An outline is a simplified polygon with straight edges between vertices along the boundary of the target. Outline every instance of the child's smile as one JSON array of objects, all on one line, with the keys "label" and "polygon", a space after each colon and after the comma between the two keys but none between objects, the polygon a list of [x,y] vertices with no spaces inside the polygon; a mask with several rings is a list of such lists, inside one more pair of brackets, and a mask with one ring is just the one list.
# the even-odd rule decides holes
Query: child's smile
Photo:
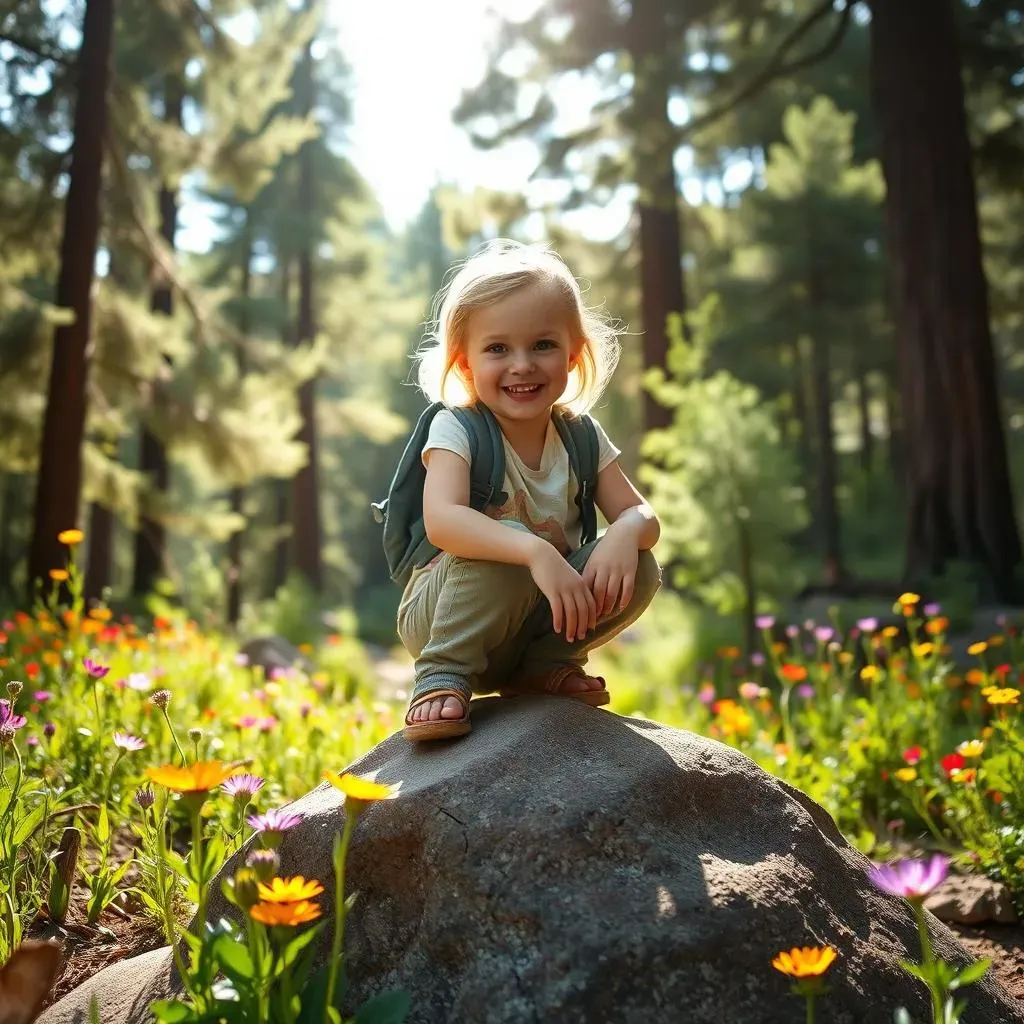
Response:
[{"label": "child's smile", "polygon": [[563,296],[553,287],[527,286],[490,305],[474,311],[467,320],[463,369],[467,371],[477,398],[489,407],[502,425],[546,422],[551,410],[566,390],[571,362],[580,344],[573,338],[572,318]]}]

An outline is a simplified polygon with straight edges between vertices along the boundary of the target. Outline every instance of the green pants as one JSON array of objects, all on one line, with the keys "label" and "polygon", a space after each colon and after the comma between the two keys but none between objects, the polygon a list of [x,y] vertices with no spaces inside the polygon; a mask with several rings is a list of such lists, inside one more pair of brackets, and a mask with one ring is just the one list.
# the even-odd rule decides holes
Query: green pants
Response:
[{"label": "green pants", "polygon": [[[503,687],[517,675],[527,675],[546,666],[568,664],[585,666],[589,654],[635,621],[649,604],[661,584],[661,571],[651,551],[640,551],[633,597],[626,608],[608,613],[583,639],[571,642],[553,630],[550,605],[538,589],[527,567],[499,562],[466,559],[445,553],[433,568],[412,579],[404,594],[398,611],[398,631],[403,644],[416,659],[414,697],[447,686],[468,693],[488,693]],[[599,540],[570,553],[567,560],[580,573]]]}]

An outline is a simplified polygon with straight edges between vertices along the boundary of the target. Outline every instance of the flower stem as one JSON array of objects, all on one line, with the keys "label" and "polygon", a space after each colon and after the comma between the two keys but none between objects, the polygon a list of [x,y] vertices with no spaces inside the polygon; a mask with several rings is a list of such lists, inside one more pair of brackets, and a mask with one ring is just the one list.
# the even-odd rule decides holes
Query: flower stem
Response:
[{"label": "flower stem", "polygon": [[183,766],[188,766],[188,761],[179,743],[175,732],[168,715],[166,708],[161,708],[162,714],[165,721],[178,754],[181,759]]},{"label": "flower stem", "polygon": [[344,826],[340,838],[336,838],[333,854],[335,877],[335,927],[330,957],[328,982],[325,1003],[324,1020],[330,1020],[334,1004],[334,995],[340,958],[342,953],[346,912],[344,901],[345,877],[345,868],[349,843],[355,822],[355,814],[346,813]]},{"label": "flower stem", "polygon": [[805,991],[806,1001],[806,1024],[814,1024],[815,1016],[815,993],[812,991]]},{"label": "flower stem", "polygon": [[917,924],[921,943],[922,955],[922,965],[925,969],[928,979],[927,983],[930,991],[934,1024],[943,1024],[944,1015],[943,1010],[943,1004],[945,1000],[945,993],[933,969],[935,958],[927,925],[923,905],[920,900],[911,900],[911,904]]}]

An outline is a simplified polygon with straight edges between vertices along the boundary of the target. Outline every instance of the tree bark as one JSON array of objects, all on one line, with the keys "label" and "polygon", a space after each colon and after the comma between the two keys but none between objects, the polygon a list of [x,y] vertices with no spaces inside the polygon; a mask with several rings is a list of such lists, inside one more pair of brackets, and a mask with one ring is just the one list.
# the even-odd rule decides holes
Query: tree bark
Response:
[{"label": "tree bark", "polygon": [[[302,423],[298,437],[307,448],[307,461],[293,479],[292,523],[293,527],[294,565],[315,593],[321,593],[323,589],[320,504],[318,480],[318,452],[316,418],[316,377],[300,386],[299,400]],[[311,230],[314,223],[316,201],[313,162],[315,145],[308,141],[299,153],[299,215],[309,227],[298,258],[299,285],[296,345],[312,345],[315,338],[313,259],[312,251],[315,243]],[[297,87],[303,114],[311,114],[314,104],[313,60],[311,44],[307,44],[300,66]]]},{"label": "tree bark", "polygon": [[870,395],[867,374],[862,362],[857,358],[855,369],[858,407],[860,440],[860,458],[861,468],[866,478],[870,477],[873,461],[873,451],[874,445],[870,417]]},{"label": "tree bark", "polygon": [[108,117],[107,102],[114,24],[114,0],[88,0],[85,9],[78,63],[78,78],[68,190],[65,202],[60,268],[55,303],[74,312],[74,322],[55,329],[36,489],[34,527],[29,558],[28,576],[30,589],[35,581],[46,581],[49,569],[63,564],[66,552],[56,537],[61,530],[74,526],[78,520],[82,475],[82,447],[86,410],[86,386],[91,319],[91,300],[99,226],[103,152]]},{"label": "tree bark", "polygon": [[[136,595],[143,595],[151,591],[164,570],[166,542],[166,530],[159,516],[140,516],[136,534],[132,591]],[[161,439],[143,425],[140,448],[140,471],[148,480],[156,498],[166,495],[169,485],[169,466],[165,447]],[[161,236],[170,249],[174,250],[178,211],[177,188],[165,180],[159,191],[160,230]],[[184,96],[183,82],[177,74],[171,74],[166,77],[164,96],[164,122],[181,126]],[[173,294],[169,283],[163,283],[152,292],[150,310],[169,316],[173,315]]]},{"label": "tree bark", "polygon": [[[291,487],[290,481],[276,478],[273,482],[274,518],[276,537],[272,567],[267,596],[272,598],[287,581],[291,558],[289,502]],[[280,269],[280,295],[283,313],[281,340],[283,345],[292,346],[295,342],[295,335],[292,327],[290,298],[291,288],[291,258],[286,252],[278,251]]]},{"label": "tree bark", "polygon": [[[238,529],[231,534],[228,544],[228,573],[227,622],[234,627],[240,619],[242,600],[242,551],[243,529]],[[242,272],[240,287],[240,309],[238,319],[239,334],[246,340],[250,329],[249,305],[251,290],[251,268],[253,256],[253,243],[248,211],[246,211],[246,223],[243,233],[243,249]],[[244,510],[245,488],[240,486],[231,490],[231,511],[241,516]],[[246,371],[246,358],[244,348],[239,348],[237,360],[240,381],[244,378]]]},{"label": "tree bark", "polygon": [[114,517],[110,509],[98,502],[91,502],[87,542],[88,546],[86,564],[85,595],[88,600],[100,600],[104,590],[112,585],[113,541]]},{"label": "tree bark", "polygon": [[[636,212],[640,258],[641,312],[643,327],[643,368],[665,368],[669,346],[667,323],[670,314],[686,315],[682,230],[679,209],[680,198],[674,162],[676,130],[668,116],[669,91],[673,73],[666,0],[634,0],[629,30],[634,79],[633,100],[628,126],[633,138],[633,155],[638,196]],[[671,412],[644,390],[643,429],[665,428],[671,424]],[[689,336],[683,320],[684,336]]]},{"label": "tree bark", "polygon": [[906,567],[908,580],[942,574],[953,559],[973,565],[985,596],[1013,602],[1021,593],[1016,577],[1021,560],[1021,543],[1015,516],[990,329],[987,285],[982,265],[974,181],[952,0],[871,0],[872,97],[881,137],[881,160],[887,184],[886,208],[907,462],[908,500]]}]

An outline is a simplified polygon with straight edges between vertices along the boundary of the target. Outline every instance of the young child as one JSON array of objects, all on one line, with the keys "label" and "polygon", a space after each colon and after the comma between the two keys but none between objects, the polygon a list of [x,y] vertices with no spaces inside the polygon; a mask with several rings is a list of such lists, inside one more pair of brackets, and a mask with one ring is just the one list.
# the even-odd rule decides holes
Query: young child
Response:
[{"label": "young child", "polygon": [[587,655],[635,621],[656,594],[662,574],[651,552],[661,530],[654,512],[619,466],[619,451],[596,422],[599,450],[596,504],[610,525],[601,538],[582,547],[577,481],[570,471],[568,455],[551,418],[557,409],[582,414],[596,403],[618,359],[617,338],[608,321],[584,304],[578,283],[561,259],[550,250],[503,240],[491,243],[464,264],[439,296],[438,331],[419,353],[419,384],[430,398],[450,405],[484,404],[502,430],[506,465],[504,505],[479,512],[470,507],[470,440],[454,413],[444,408],[434,416],[422,455],[426,470],[422,511],[428,539],[444,553],[412,574],[400,603],[397,631],[415,660],[415,684],[403,734],[412,741],[448,738],[470,732],[470,694],[498,691],[504,696],[549,692],[600,706],[610,700],[603,679],[586,674]]}]

